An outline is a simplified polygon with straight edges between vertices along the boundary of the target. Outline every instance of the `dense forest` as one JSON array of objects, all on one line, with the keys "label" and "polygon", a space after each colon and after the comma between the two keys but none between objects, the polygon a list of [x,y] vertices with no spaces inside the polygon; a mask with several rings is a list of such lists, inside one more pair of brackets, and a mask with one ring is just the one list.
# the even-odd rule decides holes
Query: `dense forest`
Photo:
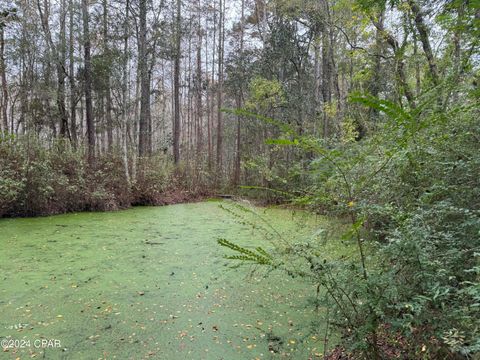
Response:
[{"label": "dense forest", "polygon": [[[480,54],[480,3],[476,0],[102,0],[3,0],[0,6],[0,217],[20,217],[94,210],[115,210],[137,205],[159,205],[194,201],[218,194],[252,199],[264,205],[283,204],[340,221],[343,232],[318,232],[306,242],[284,242],[269,228],[273,248],[247,248],[233,238],[217,240],[230,259],[286,272],[292,279],[305,279],[318,288],[316,307],[329,308],[328,325],[341,336],[337,347],[328,352],[325,334],[325,359],[438,359],[475,358],[480,352]],[[340,246],[355,246],[334,262],[322,255],[322,242],[336,240]],[[247,210],[229,209],[232,216],[249,224]]]}]

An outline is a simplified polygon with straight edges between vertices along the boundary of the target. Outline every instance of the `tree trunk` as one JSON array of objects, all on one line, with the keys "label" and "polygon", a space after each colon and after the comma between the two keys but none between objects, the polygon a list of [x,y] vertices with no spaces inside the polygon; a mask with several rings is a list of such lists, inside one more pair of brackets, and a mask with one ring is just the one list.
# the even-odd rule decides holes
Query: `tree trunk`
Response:
[{"label": "tree trunk", "polygon": [[216,7],[216,3],[214,0],[213,5],[213,28],[212,30],[213,34],[212,53],[211,74],[211,78],[209,82],[209,88],[208,90],[211,101],[207,104],[209,111],[210,116],[208,120],[208,168],[210,172],[213,167],[213,129],[214,107],[214,97],[213,86],[215,82],[215,57],[216,39],[217,15],[215,5]]},{"label": "tree trunk", "polygon": [[198,0],[197,3],[197,39],[196,78],[195,84],[196,94],[196,117],[195,124],[196,150],[197,154],[196,159],[199,160],[202,152],[203,144],[203,133],[202,129],[203,125],[202,121],[203,117],[202,94],[203,87],[202,80],[202,32],[201,25],[200,0]]},{"label": "tree trunk", "polygon": [[420,8],[418,4],[413,0],[408,0],[411,10],[414,16],[415,23],[425,55],[427,59],[433,84],[436,86],[439,82],[439,79],[436,62],[433,53],[429,39],[428,29],[424,21],[422,13]]},{"label": "tree trunk", "polygon": [[323,110],[323,134],[322,134],[325,139],[329,137],[330,126],[329,122],[330,122],[328,111],[331,104],[331,65],[329,53],[329,45],[330,47],[328,32],[328,30],[325,25],[322,30],[322,88]]},{"label": "tree trunk", "polygon": [[122,130],[122,134],[123,162],[126,180],[130,183],[129,169],[128,164],[128,145],[127,141],[128,137],[128,114],[127,116],[128,107],[127,103],[128,101],[127,97],[128,87],[128,44],[129,6],[129,0],[126,0],[125,9],[125,13],[123,41],[124,41],[123,47],[122,86],[122,124],[123,128]]},{"label": "tree trunk", "polygon": [[[240,183],[241,163],[241,125],[242,117],[237,115],[236,140],[236,148],[234,170],[233,184],[236,186]],[[241,0],[241,13],[240,36],[240,51],[241,63],[242,79],[245,71],[244,64],[244,41],[245,11],[245,0]],[[243,84],[239,84],[240,88],[238,90],[237,101],[237,109],[241,109],[243,105]]]},{"label": "tree trunk", "polygon": [[[188,50],[185,52],[189,55],[185,62],[185,66],[184,73],[186,85],[187,85],[185,93],[186,101],[186,131],[184,132],[186,148],[187,157],[190,159],[194,158],[191,155],[193,151],[193,135],[194,137],[193,124],[194,120],[192,114],[192,61],[191,63],[192,55],[192,36],[188,36]],[[192,34],[192,16],[189,20],[189,25],[187,33]]]},{"label": "tree trunk", "polygon": [[55,61],[57,76],[57,95],[56,99],[58,114],[58,120],[60,127],[60,136],[64,138],[68,136],[68,121],[65,104],[65,65],[66,49],[65,28],[66,6],[65,0],[62,0],[60,12],[60,43],[55,47],[49,25],[50,9],[50,4],[48,0],[44,0],[43,9],[40,0],[37,0],[37,7],[39,12],[40,18],[46,41],[48,53],[52,56]]},{"label": "tree trunk", "polygon": [[181,46],[181,0],[176,0],[176,18],[175,37],[176,35],[175,44],[174,76],[174,109],[173,132],[173,150],[174,160],[175,164],[178,164],[180,160],[180,132],[181,128],[180,109],[180,68]]},{"label": "tree trunk", "polygon": [[414,28],[412,32],[413,42],[413,56],[415,63],[415,94],[417,98],[420,94],[421,88],[421,78],[420,63],[417,56],[418,52],[418,46],[417,33],[415,29]]},{"label": "tree trunk", "polygon": [[57,52],[58,56],[57,67],[58,84],[57,93],[57,104],[59,112],[60,118],[60,135],[64,138],[70,138],[69,130],[68,125],[68,120],[65,102],[65,82],[66,54],[66,15],[67,11],[66,0],[61,0],[60,19],[60,38],[59,49]]},{"label": "tree trunk", "polygon": [[[461,50],[462,44],[462,32],[464,12],[464,7],[465,5],[463,0],[458,5],[457,14],[457,18],[455,30],[453,35],[454,51],[454,57],[453,61],[454,71],[454,83],[456,83],[460,80],[461,70],[461,62],[462,54]],[[458,100],[458,94],[459,96],[458,90],[455,90],[453,94],[453,101],[455,104]]]},{"label": "tree trunk", "polygon": [[[375,48],[374,71],[370,88],[370,92],[373,97],[378,97],[381,90],[382,76],[381,71],[382,69],[381,56],[383,52],[383,36],[380,30],[377,27],[375,35]],[[379,115],[378,110],[370,107],[369,111],[371,119],[375,124],[377,120]],[[383,28],[384,18],[384,13],[385,12],[381,11],[378,18],[378,21]]]},{"label": "tree trunk", "polygon": [[406,98],[411,108],[415,108],[416,106],[413,93],[407,81],[407,77],[405,71],[405,64],[402,52],[399,46],[398,42],[390,33],[385,30],[383,22],[372,20],[374,25],[380,32],[386,41],[392,49],[394,54],[396,63],[397,79],[398,83]]},{"label": "tree trunk", "polygon": [[0,75],[2,82],[2,100],[1,107],[2,111],[1,112],[3,126],[3,130],[6,134],[8,131],[8,118],[7,114],[8,102],[8,88],[6,76],[6,72],[5,49],[5,44],[4,29],[3,25],[0,25]]},{"label": "tree trunk", "polygon": [[148,155],[148,128],[150,111],[150,93],[149,78],[147,62],[147,48],[146,39],[147,29],[146,25],[147,5],[147,0],[140,0],[139,23],[140,23],[139,30],[139,67],[140,77],[141,97],[139,127],[139,156],[142,157]]},{"label": "tree trunk", "polygon": [[89,17],[88,0],[82,0],[83,33],[84,41],[84,75],[85,99],[87,136],[88,144],[88,158],[90,163],[92,164],[95,158],[95,127],[93,119],[92,96],[91,73],[90,37],[89,30]]},{"label": "tree trunk", "polygon": [[219,0],[219,30],[218,53],[218,78],[217,101],[217,152],[216,161],[217,169],[216,173],[217,177],[221,177],[223,170],[223,115],[222,111],[223,101],[223,75],[224,49],[225,27],[224,23],[225,9],[225,5],[224,0]]},{"label": "tree trunk", "polygon": [[103,52],[107,59],[108,68],[106,73],[105,86],[105,115],[106,119],[107,141],[107,147],[108,151],[111,151],[113,146],[113,135],[112,108],[112,104],[110,80],[110,69],[111,63],[109,47],[108,42],[108,5],[107,0],[103,0]]},{"label": "tree trunk", "polygon": [[70,102],[70,131],[72,143],[75,148],[78,142],[77,138],[76,111],[76,106],[77,102],[76,95],[75,76],[74,59],[74,17],[73,0],[69,0],[69,68]]},{"label": "tree trunk", "polygon": [[319,114],[322,112],[321,107],[321,100],[322,96],[321,89],[322,89],[321,82],[321,77],[320,73],[321,69],[320,62],[320,55],[321,39],[319,35],[315,33],[314,44],[314,108],[315,110],[314,115],[313,132],[315,136],[320,135],[320,130],[316,128],[319,121]]}]

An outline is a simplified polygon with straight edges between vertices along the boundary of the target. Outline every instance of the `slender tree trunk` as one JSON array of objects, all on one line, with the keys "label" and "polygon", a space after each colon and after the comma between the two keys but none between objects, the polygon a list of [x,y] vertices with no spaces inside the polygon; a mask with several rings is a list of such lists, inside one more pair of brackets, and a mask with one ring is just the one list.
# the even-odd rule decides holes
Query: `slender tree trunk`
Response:
[{"label": "slender tree trunk", "polygon": [[[456,83],[460,80],[461,70],[461,62],[462,54],[461,50],[462,36],[462,26],[465,8],[464,7],[465,5],[463,0],[458,5],[457,14],[457,18],[455,30],[453,35],[454,51],[454,57],[453,61],[454,71],[454,83]],[[458,94],[459,96],[458,90],[455,90],[453,94],[453,101],[456,102],[458,101]]]},{"label": "slender tree trunk", "polygon": [[103,52],[107,59],[107,63],[109,67],[106,72],[105,87],[105,115],[106,119],[107,141],[107,145],[108,151],[112,151],[113,141],[113,133],[112,110],[112,104],[110,78],[110,54],[108,40],[108,4],[107,0],[103,0]]},{"label": "slender tree trunk", "polygon": [[95,127],[93,119],[92,96],[91,73],[90,37],[89,30],[89,13],[88,4],[89,0],[82,0],[83,33],[84,41],[84,56],[85,98],[87,136],[88,144],[88,154],[89,162],[93,163],[95,156]]},{"label": "slender tree trunk", "polygon": [[15,106],[18,99],[18,94],[16,94],[11,101],[10,112],[10,133],[13,134],[17,134],[17,132],[15,130],[15,118],[14,114],[15,110]]},{"label": "slender tree trunk", "polygon": [[[147,117],[147,122],[148,120],[147,129],[147,153],[150,154],[152,153],[152,137],[153,136],[152,119],[151,114],[150,97],[151,99],[150,90],[152,82],[151,79],[152,70],[151,67],[148,71],[148,96]],[[153,64],[153,60],[152,58],[152,62]]]},{"label": "slender tree trunk", "polygon": [[176,0],[176,16],[175,37],[176,35],[175,44],[174,77],[174,109],[173,132],[173,148],[174,160],[175,164],[178,164],[180,160],[180,133],[181,129],[180,108],[180,69],[181,47],[181,0]]},{"label": "slender tree trunk", "polygon": [[407,81],[407,77],[405,71],[405,64],[402,52],[399,46],[398,41],[394,38],[392,34],[385,30],[383,22],[373,20],[373,24],[380,32],[388,44],[392,49],[395,57],[396,65],[397,79],[399,86],[403,92],[411,108],[415,108],[416,106],[414,96],[410,86]]},{"label": "slender tree trunk", "polygon": [[[50,97],[44,97],[42,100],[43,105],[46,110],[45,113],[47,122],[50,126],[52,138],[57,138],[57,123],[56,125],[57,116],[51,111]],[[42,60],[44,79],[44,86],[49,89],[52,88],[52,74],[51,63],[48,58]]]},{"label": "slender tree trunk", "polygon": [[66,0],[61,0],[60,19],[60,38],[59,49],[57,52],[58,56],[57,69],[58,82],[57,97],[57,104],[60,116],[60,135],[65,138],[70,138],[68,123],[68,119],[65,102],[65,93],[66,49],[66,19],[67,9]]},{"label": "slender tree trunk", "polygon": [[217,101],[217,151],[216,162],[217,168],[216,175],[221,177],[223,170],[223,115],[222,111],[223,101],[223,74],[224,50],[225,28],[224,22],[225,10],[225,5],[224,0],[219,0],[219,31],[218,54],[218,78]]},{"label": "slender tree trunk", "polygon": [[[240,182],[241,162],[241,125],[242,117],[237,115],[236,138],[236,150],[235,157],[234,174],[233,183],[236,187]],[[245,0],[242,0],[241,5],[241,12],[240,35],[240,50],[241,64],[242,78],[243,80],[245,70],[244,63],[245,62],[244,55],[244,41],[245,11]],[[238,89],[237,104],[237,109],[241,109],[243,105],[243,84],[239,84],[240,88]]]},{"label": "slender tree trunk", "polygon": [[77,137],[76,112],[76,106],[77,102],[76,95],[75,76],[74,59],[74,17],[73,0],[69,0],[69,71],[70,105],[70,131],[72,143],[75,148],[78,142]]},{"label": "slender tree trunk", "polygon": [[123,38],[123,46],[122,83],[122,124],[123,128],[122,130],[122,134],[123,162],[126,180],[130,183],[129,169],[128,162],[128,145],[127,141],[128,137],[128,104],[127,106],[128,100],[127,95],[128,89],[128,41],[129,11],[129,0],[126,0],[125,9],[124,31]]},{"label": "slender tree trunk", "polygon": [[319,135],[320,131],[317,127],[319,120],[319,115],[322,111],[321,110],[321,99],[322,95],[321,90],[322,88],[321,83],[321,79],[320,70],[321,72],[320,59],[321,61],[320,54],[321,40],[320,36],[316,33],[314,41],[314,104],[315,106],[313,130],[315,135]]},{"label": "slender tree trunk", "polygon": [[203,144],[203,133],[202,129],[203,125],[202,121],[203,117],[202,94],[203,89],[202,76],[202,36],[201,21],[200,0],[198,0],[197,3],[197,39],[196,78],[195,84],[196,88],[196,114],[195,129],[197,160],[197,162],[200,157],[202,152]]},{"label": "slender tree trunk", "polygon": [[62,0],[60,12],[60,42],[56,47],[53,41],[49,25],[50,9],[50,3],[48,0],[44,0],[43,5],[43,10],[40,0],[37,0],[37,7],[39,12],[41,23],[44,33],[47,45],[47,50],[51,57],[55,60],[57,76],[57,93],[56,100],[58,113],[58,117],[60,129],[60,136],[64,138],[68,136],[68,121],[65,104],[65,67],[66,47],[65,28],[66,6],[65,0]]},{"label": "slender tree trunk", "polygon": [[206,97],[206,102],[205,107],[207,119],[207,163],[210,168],[211,148],[211,136],[210,123],[211,119],[210,98],[210,88],[211,80],[209,76],[208,63],[209,65],[208,52],[209,48],[208,37],[208,16],[206,16],[205,19],[205,69],[206,85],[205,89]]},{"label": "slender tree trunk", "polygon": [[[381,89],[382,77],[382,69],[381,56],[383,52],[383,36],[380,30],[377,27],[375,35],[375,48],[376,54],[374,61],[374,72],[370,88],[370,92],[374,97],[378,97]],[[378,118],[378,110],[370,107],[369,112],[371,117],[374,123]],[[383,28],[384,18],[384,13],[385,12],[381,11],[378,18],[378,21]]]},{"label": "slender tree trunk", "polygon": [[215,56],[216,52],[215,50],[216,46],[217,16],[216,3],[214,0],[213,5],[213,30],[212,28],[213,35],[212,54],[211,73],[211,77],[209,90],[210,98],[210,103],[208,104],[210,116],[208,124],[208,168],[210,172],[213,167],[213,128],[214,106],[214,97],[213,86],[215,82]]},{"label": "slender tree trunk", "polygon": [[420,63],[418,60],[418,46],[417,33],[415,29],[414,28],[412,32],[413,42],[413,55],[415,66],[415,94],[417,98],[420,94],[421,88],[421,80]]},{"label": "slender tree trunk", "polygon": [[2,100],[1,107],[2,111],[1,112],[3,126],[3,130],[6,134],[8,131],[8,118],[7,114],[8,102],[8,88],[6,76],[6,72],[5,49],[5,44],[4,27],[0,24],[0,75],[2,82]]},{"label": "slender tree trunk", "polygon": [[429,38],[429,32],[427,27],[424,21],[422,12],[419,6],[415,0],[408,0],[411,10],[414,16],[415,23],[425,55],[427,59],[429,66],[431,78],[434,85],[438,85],[439,79],[437,68],[436,61],[434,57]]},{"label": "slender tree trunk", "polygon": [[[185,62],[184,77],[185,75],[185,82],[187,86],[185,93],[186,101],[186,134],[183,135],[186,136],[187,154],[188,158],[192,159],[193,157],[191,155],[193,151],[193,141],[194,134],[193,127],[192,104],[192,39],[191,35],[188,39],[188,49],[186,53],[188,54],[188,58]],[[192,18],[190,15],[188,33],[191,34],[192,32]]]},{"label": "slender tree trunk", "polygon": [[97,138],[96,143],[97,154],[103,154],[105,149],[104,147],[105,143],[105,134],[104,130],[105,116],[104,98],[103,89],[100,88],[96,93],[96,97],[94,91],[94,98],[96,99],[95,103],[97,111],[96,110],[97,118],[97,124],[102,119],[102,123],[97,128],[96,136]]},{"label": "slender tree trunk", "polygon": [[147,29],[146,25],[147,5],[147,0],[140,0],[139,23],[140,23],[139,30],[139,67],[140,77],[141,97],[139,127],[139,156],[142,157],[148,154],[148,129],[150,110],[149,112],[150,102],[150,88],[147,61],[147,48],[146,39]]},{"label": "slender tree trunk", "polygon": [[[17,124],[18,129],[21,123],[23,129],[23,133],[25,133],[27,125],[26,124],[26,116],[28,104],[27,95],[27,83],[28,71],[26,65],[26,59],[25,61],[26,54],[24,54],[21,59],[20,74],[20,116],[19,120]],[[22,29],[22,43],[26,43],[25,35],[25,31],[26,30]]]},{"label": "slender tree trunk", "polygon": [[328,27],[329,45],[328,50],[331,81],[331,90],[335,95],[337,102],[337,108],[340,112],[341,108],[341,97],[338,77],[338,73],[335,58],[335,53],[334,51],[336,46],[334,32],[334,27],[332,24],[332,10],[330,8],[328,1],[325,1],[325,8],[327,17]]},{"label": "slender tree trunk", "polygon": [[[153,139],[154,134],[152,121],[150,101],[151,97],[150,92],[149,90],[148,100],[149,98],[149,105],[147,109],[148,129],[147,146],[148,150],[147,150],[149,154],[151,154],[153,150]],[[149,89],[152,88],[152,74],[155,67],[156,61],[156,60],[155,56],[152,56],[151,59],[150,64],[148,64],[148,79]],[[155,53],[155,51],[153,47],[152,53]],[[154,47],[155,46],[155,41],[153,46]]]},{"label": "slender tree trunk", "polygon": [[323,136],[325,139],[329,137],[330,125],[329,112],[327,108],[331,105],[331,66],[329,52],[329,46],[330,46],[328,33],[328,29],[324,26],[322,33],[322,87],[323,109]]}]

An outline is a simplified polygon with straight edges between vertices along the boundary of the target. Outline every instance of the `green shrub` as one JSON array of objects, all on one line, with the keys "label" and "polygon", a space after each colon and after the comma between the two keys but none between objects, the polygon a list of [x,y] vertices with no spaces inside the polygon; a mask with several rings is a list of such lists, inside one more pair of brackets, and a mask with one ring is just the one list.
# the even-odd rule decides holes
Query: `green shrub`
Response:
[{"label": "green shrub", "polygon": [[163,155],[158,155],[152,157],[140,159],[137,166],[137,178],[132,186],[133,196],[133,203],[139,205],[160,205],[165,203],[164,194],[168,189],[169,187],[173,187],[174,175],[172,163]]},{"label": "green shrub", "polygon": [[169,184],[172,172],[172,166],[168,160],[155,157],[140,165],[137,182],[131,187],[126,178],[122,156],[115,152],[98,156],[93,164],[88,164],[83,148],[73,149],[66,141],[58,140],[48,148],[34,136],[16,138],[11,136],[0,141],[0,216],[35,216],[87,210],[114,210],[130,206],[132,202],[140,204],[156,204]]},{"label": "green shrub", "polygon": [[[388,358],[385,344],[392,344],[403,358],[447,359],[459,356],[470,357],[480,352],[480,177],[480,156],[479,149],[480,120],[478,102],[466,103],[448,110],[437,111],[435,103],[427,101],[414,110],[407,111],[390,102],[369,97],[354,99],[387,115],[375,134],[363,141],[327,147],[318,140],[305,135],[298,135],[291,129],[278,123],[284,134],[282,144],[299,148],[315,157],[306,170],[303,186],[304,195],[293,198],[294,203],[345,219],[351,224],[342,239],[344,246],[355,244],[352,256],[332,261],[323,257],[322,242],[309,242],[289,247],[277,246],[268,256],[279,261],[261,261],[236,245],[226,241],[219,243],[238,253],[233,259],[254,262],[283,270],[293,277],[300,276],[325,289],[330,300],[332,322],[343,335],[342,345],[358,358]],[[271,124],[276,120],[255,116]]]}]

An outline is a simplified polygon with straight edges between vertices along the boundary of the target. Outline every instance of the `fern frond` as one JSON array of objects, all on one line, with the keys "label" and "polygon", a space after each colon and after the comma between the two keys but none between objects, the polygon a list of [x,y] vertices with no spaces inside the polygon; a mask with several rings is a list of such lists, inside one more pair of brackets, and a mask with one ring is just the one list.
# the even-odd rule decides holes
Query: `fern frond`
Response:
[{"label": "fern frond", "polygon": [[263,248],[259,247],[257,247],[256,250],[257,252],[266,257],[266,258],[273,259],[272,255],[266,252]]},{"label": "fern frond", "polygon": [[256,263],[262,265],[272,265],[273,257],[260,247],[257,247],[255,252],[240,246],[225,239],[218,239],[217,241],[219,245],[226,247],[240,254],[241,255],[229,255],[224,258],[243,261],[248,261]]},{"label": "fern frond", "polygon": [[371,95],[352,95],[349,97],[350,101],[355,102],[384,113],[392,120],[396,123],[400,125],[407,125],[413,123],[414,119],[411,114],[392,101],[381,99]]}]

